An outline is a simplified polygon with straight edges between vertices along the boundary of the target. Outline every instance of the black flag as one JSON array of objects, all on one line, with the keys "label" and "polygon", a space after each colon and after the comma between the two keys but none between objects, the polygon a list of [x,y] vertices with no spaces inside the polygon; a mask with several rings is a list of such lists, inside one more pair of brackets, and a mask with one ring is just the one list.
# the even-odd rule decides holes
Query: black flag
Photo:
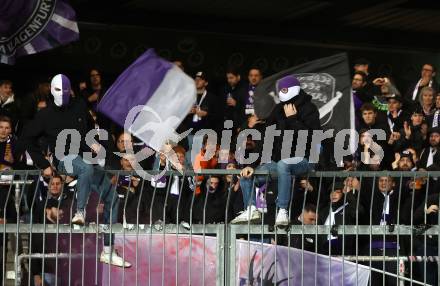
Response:
[{"label": "black flag", "polygon": [[278,80],[288,75],[293,75],[297,77],[301,84],[301,88],[307,93],[313,97],[312,102],[319,108],[321,125],[324,130],[331,129],[335,129],[336,132],[340,130],[354,128],[354,110],[352,106],[350,74],[347,55],[343,53],[332,56],[315,60],[290,68],[266,78],[260,83],[256,89],[254,106],[257,117],[261,119],[267,118],[273,109],[275,105],[279,101],[276,88]]}]

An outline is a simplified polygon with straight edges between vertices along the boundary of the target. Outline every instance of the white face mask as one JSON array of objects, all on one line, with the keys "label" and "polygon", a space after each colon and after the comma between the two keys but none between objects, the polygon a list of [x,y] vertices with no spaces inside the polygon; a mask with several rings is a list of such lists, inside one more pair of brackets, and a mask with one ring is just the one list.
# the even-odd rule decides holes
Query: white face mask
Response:
[{"label": "white face mask", "polygon": [[291,86],[293,87],[286,88],[282,88],[278,93],[279,97],[281,102],[285,102],[288,101],[298,95],[300,91],[301,86]]},{"label": "white face mask", "polygon": [[51,82],[51,93],[53,96],[55,105],[60,106],[58,107],[65,106],[69,103],[70,99],[71,87],[70,81],[66,76],[62,74],[57,74],[59,75],[54,76]]}]

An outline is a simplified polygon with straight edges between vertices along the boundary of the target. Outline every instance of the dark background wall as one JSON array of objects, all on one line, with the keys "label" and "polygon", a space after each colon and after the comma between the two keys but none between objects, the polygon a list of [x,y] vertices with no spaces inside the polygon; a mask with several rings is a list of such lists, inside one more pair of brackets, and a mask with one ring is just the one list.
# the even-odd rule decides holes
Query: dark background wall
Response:
[{"label": "dark background wall", "polygon": [[66,73],[76,82],[87,78],[86,73],[89,68],[94,67],[101,69],[109,86],[118,74],[146,49],[153,48],[162,56],[171,60],[179,59],[183,61],[187,73],[191,75],[200,70],[206,71],[213,84],[223,81],[225,71],[228,66],[236,66],[244,75],[250,66],[259,66],[266,76],[300,63],[341,52],[347,52],[351,60],[362,56],[372,61],[372,71],[379,75],[385,74],[393,76],[399,84],[400,89],[404,89],[407,82],[417,79],[421,65],[426,62],[440,63],[439,53],[427,52],[420,49],[409,49],[383,45],[370,46],[353,41],[341,44],[329,42],[320,42],[318,34],[315,41],[288,39],[279,37],[186,31],[170,29],[115,25],[80,23],[80,40],[70,45],[35,55],[25,57],[18,60],[15,66],[0,65],[0,78],[11,78],[19,94],[28,90],[36,77],[49,77],[57,73]]}]

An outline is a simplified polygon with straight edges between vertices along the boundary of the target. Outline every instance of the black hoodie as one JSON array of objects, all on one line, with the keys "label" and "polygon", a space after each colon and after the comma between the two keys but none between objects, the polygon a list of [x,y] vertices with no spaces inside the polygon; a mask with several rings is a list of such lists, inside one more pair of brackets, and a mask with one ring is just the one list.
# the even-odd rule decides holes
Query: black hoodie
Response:
[{"label": "black hoodie", "polygon": [[[29,153],[35,165],[39,168],[44,169],[50,166],[50,162],[45,158],[44,154],[48,150],[42,150],[37,140],[43,136],[47,141],[49,152],[55,155],[55,149],[57,137],[63,130],[70,129],[74,129],[78,131],[81,137],[81,142],[72,142],[69,135],[64,149],[66,156],[69,151],[73,154],[73,144],[79,144],[79,156],[84,152],[90,152],[90,148],[85,144],[85,135],[93,128],[91,115],[89,113],[86,104],[82,98],[71,98],[69,105],[62,107],[58,107],[52,101],[48,106],[37,113],[34,119],[25,126],[17,144],[16,155],[23,154],[25,150]],[[55,166],[57,166],[59,158],[53,155]]]},{"label": "black hoodie", "polygon": [[[308,135],[306,139],[306,145],[304,157],[309,159],[313,130],[322,130],[319,118],[319,110],[311,101],[312,97],[300,89],[300,93],[295,97],[289,101],[277,104],[269,117],[266,121],[266,126],[276,125],[276,129],[281,131],[281,136],[276,136],[274,142],[272,156],[272,160],[276,162],[285,158],[281,158],[281,152],[283,144],[283,137],[286,130],[294,130],[292,141],[290,157],[294,157],[297,145],[298,131],[303,130],[308,130]],[[284,105],[292,103],[296,106],[297,114],[292,116],[286,117],[284,110]]]}]

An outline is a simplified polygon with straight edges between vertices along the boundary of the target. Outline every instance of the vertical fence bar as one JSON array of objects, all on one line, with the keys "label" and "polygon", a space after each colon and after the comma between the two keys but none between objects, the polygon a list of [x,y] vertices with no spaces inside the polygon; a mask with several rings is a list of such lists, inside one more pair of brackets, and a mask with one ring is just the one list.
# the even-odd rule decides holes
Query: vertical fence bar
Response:
[{"label": "vertical fence bar", "polygon": [[2,261],[2,274],[3,272],[2,279],[2,285],[5,286],[6,276],[7,272],[6,271],[7,249],[8,245],[7,244],[7,240],[8,240],[7,236],[9,236],[6,231],[7,219],[6,215],[7,213],[7,206],[9,202],[10,196],[12,189],[12,182],[10,183],[9,188],[3,208],[3,214],[4,218],[3,227],[3,234]]},{"label": "vertical fence bar", "polygon": [[[205,285],[205,276],[206,250],[206,208],[208,200],[210,194],[208,190],[209,187],[207,186],[203,186],[206,193],[203,210],[203,227],[202,231],[203,247],[203,254],[202,273],[202,285]],[[207,184],[210,184],[211,182],[212,177],[210,175],[207,181]]]},{"label": "vertical fence bar", "polygon": [[[400,203],[402,196],[402,186],[403,178],[402,174],[400,174],[399,185],[398,209],[397,212],[397,225],[400,226]],[[400,249],[400,227],[398,227],[397,234],[397,244]],[[399,270],[400,263],[399,262],[400,251],[397,251],[397,260],[396,262],[397,266],[396,266],[398,270]],[[401,271],[397,271],[396,284],[399,284],[400,278],[400,272]],[[394,178],[393,176],[393,180],[395,180]]]},{"label": "vertical fence bar", "polygon": [[[28,249],[29,253],[28,268],[28,286],[32,285],[31,284],[32,271],[32,256],[33,236],[33,231],[34,211],[35,201],[37,197],[38,194],[39,196],[39,187],[40,181],[38,178],[37,180],[34,192],[30,210],[30,219],[29,236],[29,240]],[[70,274],[70,269],[69,271],[69,276]]]},{"label": "vertical fence bar", "polygon": [[139,238],[140,226],[139,222],[140,210],[141,203],[143,199],[145,184],[146,179],[142,179],[142,181],[140,191],[140,196],[138,199],[137,207],[136,224],[136,245],[135,264],[135,276],[136,274],[135,281],[135,285],[138,286],[139,284],[139,267],[140,269],[139,260],[139,250],[138,252],[139,246]]},{"label": "vertical fence bar", "polygon": [[318,192],[318,196],[316,206],[316,217],[317,219],[315,221],[315,238],[314,242],[315,242],[314,269],[314,286],[317,286],[317,275],[318,255],[318,221],[320,213],[319,214],[320,196],[321,198],[322,182],[323,176],[324,175],[320,174],[319,181]]},{"label": "vertical fence bar", "polygon": [[[292,212],[293,197],[294,191],[294,184],[292,181],[292,189],[290,193],[289,208],[288,212],[289,220],[289,225],[286,232],[287,244],[288,250],[287,255],[288,253],[287,265],[288,271],[288,275],[287,282],[288,286],[290,286],[290,251],[291,243],[290,226],[291,224],[290,219]],[[291,180],[294,181],[294,180],[295,179]]]},{"label": "vertical fence bar", "polygon": [[[331,286],[331,261],[332,263],[331,255],[332,251],[331,250],[331,244],[332,236],[331,232],[332,226],[334,222],[331,216],[330,217],[330,222],[328,226],[329,230],[328,231],[327,242],[328,240],[328,286]],[[333,175],[332,184],[330,195],[329,210],[329,212],[332,212],[332,209],[333,203],[331,199],[331,193],[334,192],[335,188],[335,175]],[[330,215],[330,213],[326,214],[329,215]]]},{"label": "vertical fence bar", "polygon": [[[194,228],[190,227],[190,241],[189,260],[189,264],[188,269],[189,273],[188,278],[188,285],[191,285],[191,279],[192,275],[191,271],[192,267],[192,258],[191,260],[192,254],[192,233],[193,229]],[[196,191],[194,190],[191,202],[190,213],[190,220],[192,223],[193,219],[193,209],[196,196]],[[196,173],[195,175],[195,186],[199,185],[198,184],[198,177]]]},{"label": "vertical fence bar", "polygon": [[163,247],[162,252],[162,267],[161,284],[162,286],[164,285],[165,273],[165,252],[166,246],[165,248],[166,242],[165,244],[166,238],[166,228],[165,230],[166,222],[166,211],[168,204],[168,200],[172,183],[172,181],[174,178],[173,173],[170,173],[167,183],[167,188],[165,198],[165,202],[163,207],[162,228],[162,243]]},{"label": "vertical fence bar", "polygon": [[[359,282],[359,263],[358,259],[359,251],[359,231],[358,227],[356,229],[355,245],[356,265],[356,286],[358,286]],[[356,203],[356,210],[357,208],[356,215],[356,226],[358,226],[359,226],[359,206],[362,189],[363,189],[362,180],[363,178],[361,173],[359,181],[359,188]]]},{"label": "vertical fence bar", "polygon": [[[178,286],[178,281],[179,269],[178,264],[179,266],[179,233],[180,227],[179,229],[180,223],[180,207],[183,189],[183,187],[185,183],[185,178],[186,170],[185,168],[182,175],[183,177],[182,182],[180,186],[176,211],[176,260],[175,281],[175,285]],[[192,222],[187,222],[190,223]],[[190,226],[191,228],[191,223]]]},{"label": "vertical fence bar", "polygon": [[[223,261],[222,266],[217,265],[217,274],[222,280],[216,286],[224,286],[227,280],[228,284],[230,282],[229,277],[229,259],[228,261],[229,253],[229,236],[230,238],[229,229],[230,226],[229,221],[229,212],[231,196],[234,191],[233,179],[232,178],[228,188],[228,194],[226,203],[225,216],[225,223],[222,234],[223,244],[217,243],[222,246],[220,247],[221,252]],[[222,272],[221,276],[219,271],[223,271]]]},{"label": "vertical fence bar", "polygon": [[[423,254],[425,259],[423,259],[423,283],[426,284],[426,277],[427,271],[426,273],[427,255],[427,240],[426,229],[423,234],[423,238],[424,252]],[[424,203],[425,208],[424,206],[423,218],[424,216],[423,223],[426,224],[427,224],[427,220],[426,215],[427,217],[427,212],[425,211],[427,203],[428,196],[430,184],[430,179],[429,172],[427,175],[426,182],[425,196]],[[433,255],[430,250],[430,254],[428,255]]]},{"label": "vertical fence bar", "polygon": [[150,218],[149,231],[150,229],[149,236],[148,255],[148,285],[151,286],[151,257],[153,238],[153,223],[155,224],[157,222],[153,222],[153,208],[155,199],[156,199],[157,183],[154,184],[152,199],[150,205]]},{"label": "vertical fence bar", "polygon": [[[304,216],[301,222],[301,224],[302,233],[301,234],[301,286],[305,285],[304,284],[304,239],[305,241],[304,232]],[[304,196],[301,212],[303,215],[308,193],[307,186],[306,184],[306,188],[304,191]],[[289,274],[288,278],[290,281],[290,264],[289,267]],[[295,184],[295,178],[294,178],[292,186],[296,185]],[[289,248],[290,250],[290,233],[289,235]],[[309,176],[307,176],[307,181],[309,184]],[[290,255],[289,254],[289,261],[290,263]],[[290,251],[287,253],[290,254],[290,252]],[[293,195],[293,190],[292,193]],[[289,214],[290,216],[290,211]]]},{"label": "vertical fence bar", "polygon": [[[373,177],[372,188],[370,197],[369,216],[369,228],[370,226],[369,233],[369,243],[369,264],[370,276],[372,276],[372,260],[371,261],[372,253],[372,245],[373,247],[372,240],[372,228],[373,224],[372,215],[372,209],[374,198],[374,194],[376,190],[376,176]],[[372,277],[371,277],[369,281],[369,285],[371,286],[372,284]]]},{"label": "vertical fence bar", "polygon": [[[62,188],[60,196],[62,197],[58,200],[57,210],[56,227],[56,242],[55,240],[56,247],[55,268],[55,285],[58,285],[58,265],[59,241],[59,227],[60,213],[60,209],[63,196],[65,189],[65,185],[63,181],[62,186]],[[50,184],[49,186],[49,192],[50,190]]]}]

